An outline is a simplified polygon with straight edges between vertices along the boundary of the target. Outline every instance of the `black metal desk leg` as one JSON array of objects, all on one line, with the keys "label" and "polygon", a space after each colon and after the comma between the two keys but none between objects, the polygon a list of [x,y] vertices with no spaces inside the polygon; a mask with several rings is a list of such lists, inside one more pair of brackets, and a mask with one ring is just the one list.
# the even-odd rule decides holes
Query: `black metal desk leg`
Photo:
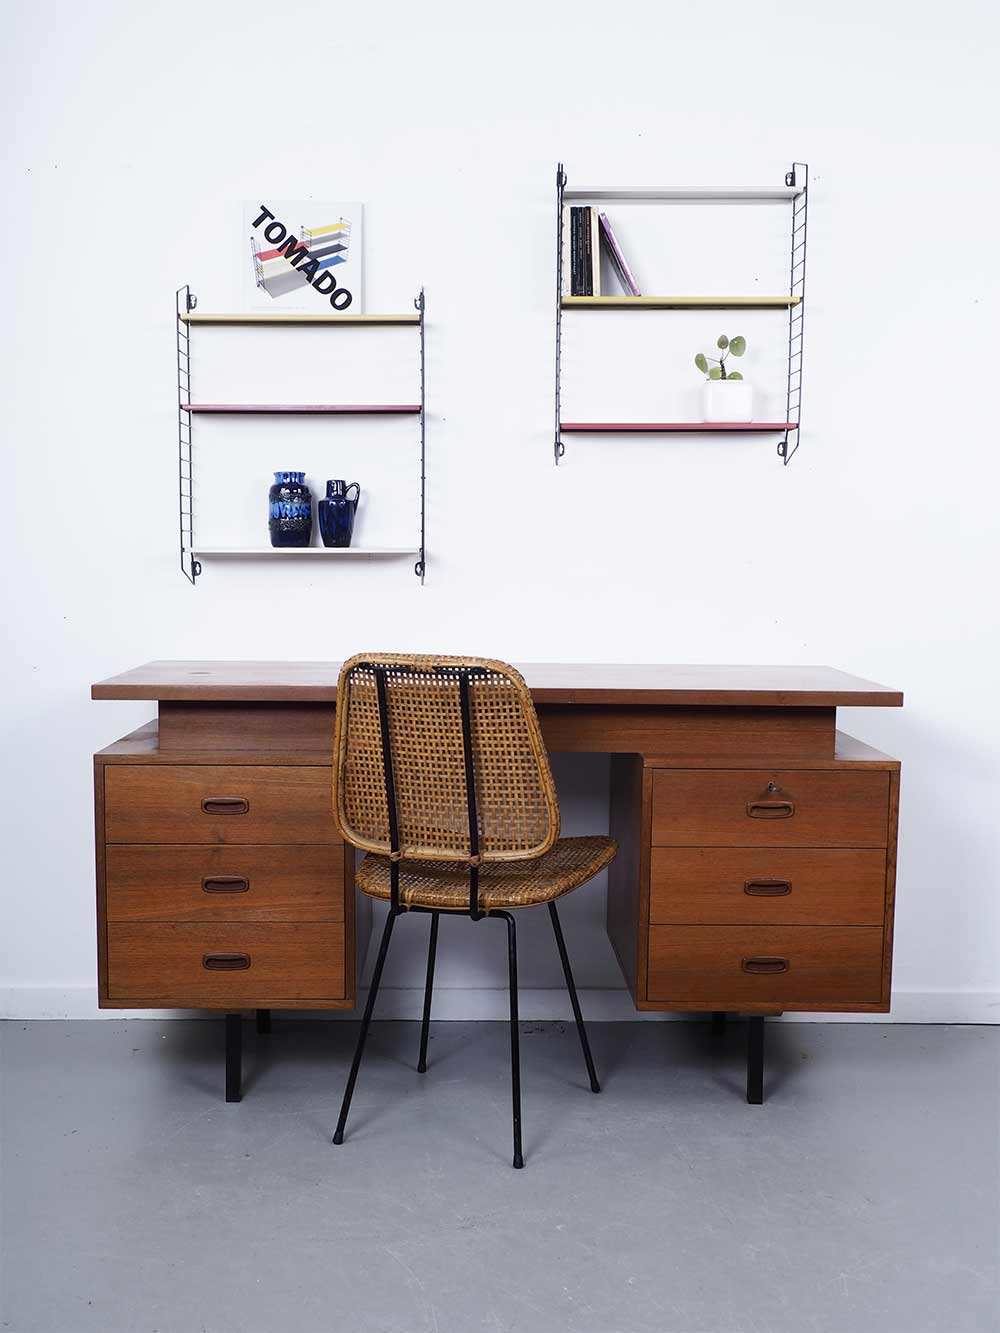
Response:
[{"label": "black metal desk leg", "polygon": [[434,911],[431,916],[430,934],[421,1033],[419,1057],[416,1072],[426,1072],[426,1061],[435,963],[439,921],[439,913]]},{"label": "black metal desk leg", "polygon": [[242,1015],[238,1013],[227,1013],[225,1019],[226,1101],[232,1103],[239,1102],[241,1098],[242,1064]]},{"label": "black metal desk leg", "polygon": [[268,1009],[262,1009],[258,1008],[256,1011],[256,1030],[258,1035],[267,1035],[271,1033],[271,1011]]},{"label": "black metal desk leg", "polygon": [[712,1036],[720,1036],[724,1035],[726,1027],[726,1015],[725,1011],[713,1011],[711,1017],[711,1032]]},{"label": "black metal desk leg", "polygon": [[764,1021],[763,1016],[750,1016],[749,1021],[747,1059],[747,1102],[756,1105],[763,1104]]}]

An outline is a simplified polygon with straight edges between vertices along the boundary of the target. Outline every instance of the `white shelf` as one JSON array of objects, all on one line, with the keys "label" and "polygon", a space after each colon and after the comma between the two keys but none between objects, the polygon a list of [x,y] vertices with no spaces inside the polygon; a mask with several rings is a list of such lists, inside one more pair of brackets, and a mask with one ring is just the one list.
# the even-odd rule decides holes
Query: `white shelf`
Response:
[{"label": "white shelf", "polygon": [[290,558],[295,557],[319,557],[362,558],[410,556],[419,554],[419,548],[379,547],[366,548],[362,547],[335,548],[319,547],[293,547],[277,548],[268,546],[247,548],[223,547],[197,547],[186,553],[198,558],[215,557],[237,558],[268,557]]},{"label": "white shelf", "polygon": [[563,201],[669,202],[674,201],[703,202],[725,202],[790,201],[802,194],[804,186],[731,186],[673,187],[572,188],[563,190]]}]

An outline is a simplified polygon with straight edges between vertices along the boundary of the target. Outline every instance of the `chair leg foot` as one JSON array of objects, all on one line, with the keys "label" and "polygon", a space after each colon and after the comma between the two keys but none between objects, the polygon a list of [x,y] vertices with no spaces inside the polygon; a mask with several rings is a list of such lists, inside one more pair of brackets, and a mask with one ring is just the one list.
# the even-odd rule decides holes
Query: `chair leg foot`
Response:
[{"label": "chair leg foot", "polygon": [[225,1098],[227,1103],[239,1103],[242,1097],[242,1013],[227,1013],[225,1017]]},{"label": "chair leg foot", "polygon": [[269,1035],[271,1032],[271,1013],[270,1009],[262,1009],[258,1008],[256,1011],[256,1031],[258,1035]]},{"label": "chair leg foot", "polygon": [[713,1011],[711,1017],[711,1036],[716,1037],[724,1035],[726,1028],[726,1013],[723,1011]]},{"label": "chair leg foot", "polygon": [[390,909],[387,916],[377,959],[362,1020],[361,1028],[349,1076],[335,1133],[332,1142],[338,1145],[343,1143],[346,1122],[375,1004],[395,919],[399,913]]},{"label": "chair leg foot", "polygon": [[597,1093],[601,1092],[579,1003],[569,958],[554,900],[548,904],[551,919],[579,1037],[588,1073],[591,1091]]},{"label": "chair leg foot", "polygon": [[417,1072],[422,1073],[426,1072],[426,1061],[435,964],[439,921],[439,913],[434,911],[431,915],[430,932],[420,1044]]},{"label": "chair leg foot", "polygon": [[747,1088],[746,1099],[749,1104],[758,1105],[763,1103],[764,1020],[763,1016],[751,1016],[749,1021],[747,1057]]}]

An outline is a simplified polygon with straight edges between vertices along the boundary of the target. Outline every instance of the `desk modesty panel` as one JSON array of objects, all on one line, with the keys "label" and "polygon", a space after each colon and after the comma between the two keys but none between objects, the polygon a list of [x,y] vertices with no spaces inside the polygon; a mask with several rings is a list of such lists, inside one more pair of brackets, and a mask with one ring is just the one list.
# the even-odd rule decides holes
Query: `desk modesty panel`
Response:
[{"label": "desk modesty panel", "polygon": [[[800,1009],[884,1012],[889,1007],[899,763],[836,731],[837,707],[901,707],[901,692],[827,667],[531,664],[522,666],[550,750],[612,754],[610,829],[622,847],[608,877],[607,929],[637,1008],[733,1010],[758,1015]],[[99,985],[102,1007],[351,1008],[370,930],[370,904],[354,900],[354,854],[337,836],[330,809],[332,737],[339,663],[154,661],[92,686],[93,699],[156,701],[158,718],[95,756]]]}]

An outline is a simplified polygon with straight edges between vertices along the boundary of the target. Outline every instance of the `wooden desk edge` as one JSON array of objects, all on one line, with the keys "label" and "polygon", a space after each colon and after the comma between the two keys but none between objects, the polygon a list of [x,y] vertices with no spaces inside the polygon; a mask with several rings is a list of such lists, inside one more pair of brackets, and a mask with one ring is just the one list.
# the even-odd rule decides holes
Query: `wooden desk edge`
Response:
[{"label": "wooden desk edge", "polygon": [[[521,664],[533,698],[538,705],[592,706],[829,708],[834,707],[902,707],[903,693],[829,667],[742,667],[643,665],[630,667],[607,664]],[[336,700],[339,663],[153,662],[92,684],[91,697],[96,700],[141,700],[175,702],[290,703],[333,704]],[[715,674],[729,670],[736,675],[758,676],[768,684],[739,683],[731,686],[716,683]],[[787,677],[797,670],[809,684],[801,687],[773,680],[775,672]],[[630,683],[629,674],[662,675],[665,684]],[[314,669],[323,680],[302,680],[300,666]],[[816,676],[829,676],[829,683],[814,684]],[[564,682],[550,683],[554,672],[564,677]],[[533,675],[542,675],[541,683],[531,684]],[[612,679],[618,671],[623,673],[621,681]],[[669,680],[672,673],[680,679],[678,684]]]}]

